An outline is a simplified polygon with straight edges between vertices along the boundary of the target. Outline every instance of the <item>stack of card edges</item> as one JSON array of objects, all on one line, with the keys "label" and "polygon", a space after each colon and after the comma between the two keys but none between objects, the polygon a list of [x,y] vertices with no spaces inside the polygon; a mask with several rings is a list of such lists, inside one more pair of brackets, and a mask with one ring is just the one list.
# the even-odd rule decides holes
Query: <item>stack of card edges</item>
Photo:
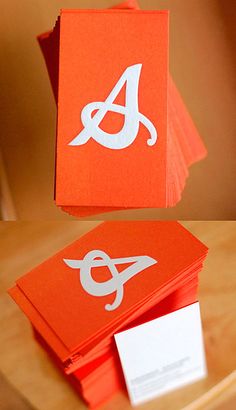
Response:
[{"label": "stack of card edges", "polygon": [[169,35],[169,12],[164,10],[140,10],[136,1],[132,0],[121,4],[115,8],[103,10],[62,10],[53,31],[42,34],[38,38],[46,63],[58,110],[57,123],[56,163],[55,176],[55,203],[70,215],[83,216],[116,210],[138,208],[163,208],[175,206],[181,198],[190,165],[205,157],[206,150],[180,95],[169,73],[168,59]]},{"label": "stack of card edges", "polygon": [[124,389],[124,380],[114,339],[114,334],[164,315],[191,304],[197,302],[198,275],[207,253],[207,248],[180,224],[174,221],[113,221],[102,223],[79,239],[56,254],[19,279],[9,293],[32,323],[35,337],[64,376],[77,391],[90,408],[94,408],[110,398],[115,392]]}]

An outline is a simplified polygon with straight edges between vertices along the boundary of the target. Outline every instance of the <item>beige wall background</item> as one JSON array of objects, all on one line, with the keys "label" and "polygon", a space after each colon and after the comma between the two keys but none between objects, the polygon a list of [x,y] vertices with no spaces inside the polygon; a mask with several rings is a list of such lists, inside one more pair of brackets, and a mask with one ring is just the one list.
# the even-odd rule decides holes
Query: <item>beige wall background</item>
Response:
[{"label": "beige wall background", "polygon": [[[170,70],[190,112],[207,146],[209,153],[208,158],[190,169],[190,175],[180,203],[173,209],[157,209],[116,212],[96,217],[96,219],[136,218],[183,219],[236,219],[236,191],[235,187],[236,173],[236,126],[235,103],[236,92],[235,81],[235,37],[236,9],[234,0],[140,0],[141,7],[148,9],[170,9],[171,14],[170,37]],[[0,141],[2,153],[16,214],[19,219],[66,219],[71,218],[56,208],[53,202],[54,150],[56,109],[43,59],[36,41],[36,35],[53,27],[60,8],[101,8],[111,6],[119,1],[109,0],[69,0],[65,1],[53,0],[10,0],[1,3],[0,24],[0,65],[1,99],[0,121],[1,137]]]}]

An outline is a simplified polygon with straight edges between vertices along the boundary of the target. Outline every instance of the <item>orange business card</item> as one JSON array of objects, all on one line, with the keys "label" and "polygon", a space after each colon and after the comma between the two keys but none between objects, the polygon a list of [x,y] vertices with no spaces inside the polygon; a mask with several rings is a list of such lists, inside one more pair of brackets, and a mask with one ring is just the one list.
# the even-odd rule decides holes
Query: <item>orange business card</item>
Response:
[{"label": "orange business card", "polygon": [[[156,102],[148,101],[147,94],[139,94],[145,84],[147,92],[152,90],[147,78],[145,82],[141,81],[143,67],[142,62],[128,66],[113,83],[113,88],[109,90],[104,82],[99,85],[99,90],[108,90],[103,100],[92,100],[92,95],[98,87],[94,76],[89,95],[91,101],[86,101],[79,114],[80,130],[76,130],[76,136],[68,143],[64,139],[56,154],[55,196],[57,205],[70,214],[77,216],[83,216],[123,209],[143,207],[165,207],[174,206],[180,199],[188,173],[188,166],[206,156],[206,150],[194,124],[170,76],[163,78],[163,85],[167,81],[167,139],[165,133],[159,133],[157,123],[152,121],[152,112]],[[61,68],[61,57],[66,56],[66,80],[60,80],[66,89],[68,79],[77,87],[78,81],[70,78],[70,33],[68,32],[66,43],[62,41],[61,18],[59,16],[53,31],[38,36],[39,43],[44,56],[57,105],[58,107],[59,69],[62,77],[64,72]],[[122,35],[112,35],[111,42],[116,36],[124,43],[124,35],[128,35],[130,40],[122,52],[126,54],[134,48],[135,38],[141,37],[138,21],[148,18],[153,13],[159,13],[161,18],[165,12],[148,12],[140,11],[136,0],[129,0],[106,11],[94,11],[69,10],[61,12],[74,14],[74,22],[81,18],[80,13],[92,13],[92,17],[98,14],[103,19],[126,20],[128,14],[132,13],[131,20],[137,19],[136,27],[129,27],[129,18]],[[76,99],[70,100],[70,95],[74,95],[71,85],[68,101],[64,106],[68,109],[73,105],[74,128],[76,123],[78,89]],[[87,60],[88,72],[81,71],[84,76],[83,87],[86,87],[86,83],[94,73]],[[146,133],[148,149],[144,149],[145,155],[142,155],[139,137]],[[110,58],[110,51],[103,50],[109,39],[105,40],[102,34],[102,56],[105,60]],[[147,111],[148,115],[140,110],[140,103],[144,107],[144,101],[153,102]],[[159,62],[153,73],[162,75],[163,64]],[[85,37],[90,44],[89,51],[93,49],[93,37],[86,33]],[[145,55],[155,48],[151,40],[144,51]],[[83,65],[81,60],[78,73],[72,70],[71,77],[80,77],[80,70]],[[100,43],[98,38],[96,42],[96,59],[99,58]],[[100,64],[98,68],[102,73],[102,78],[106,78],[105,67]],[[73,162],[68,169],[67,164],[71,153],[73,153]],[[110,60],[108,73],[113,78],[112,62]],[[78,39],[77,57],[82,45]],[[157,167],[152,166],[154,157],[158,160]],[[64,124],[64,112],[60,116],[60,123]],[[162,41],[156,44],[156,48],[163,45]],[[77,41],[77,37],[73,37],[73,46]],[[88,51],[84,50],[81,55],[82,58]],[[159,154],[156,151],[161,140]],[[158,181],[158,187],[150,185]],[[83,95],[86,100],[86,92],[83,88]],[[117,66],[121,63],[113,58]],[[150,56],[157,57],[157,51]],[[75,149],[84,147],[78,153]],[[116,11],[120,9],[119,13],[112,17]],[[66,111],[66,121],[68,121],[68,111]],[[77,163],[78,157],[82,168]],[[137,18],[138,13],[144,17]],[[150,148],[155,150],[151,155]],[[162,100],[164,108],[166,100]],[[103,195],[107,196],[104,203]],[[162,36],[167,31],[165,27]],[[162,30],[162,23],[158,29]],[[152,16],[149,23],[153,22]],[[92,24],[93,19],[87,24]],[[68,150],[69,145],[73,150]],[[58,157],[63,160],[58,162]]]},{"label": "orange business card", "polygon": [[112,10],[62,10],[60,18],[59,86],[58,99],[58,117],[56,177],[56,190],[55,195],[57,206],[103,207],[162,207],[166,205],[167,110],[168,64],[168,11]]},{"label": "orange business card", "polygon": [[120,323],[139,307],[149,302],[151,296],[158,292],[165,286],[170,286],[171,281],[181,280],[190,267],[200,263],[205,256],[207,248],[177,222],[129,221],[119,222],[112,221],[103,223],[37,267],[17,281],[16,286],[9,292],[32,322],[34,326],[63,361],[68,359],[72,352],[79,351],[89,341],[101,334],[102,329],[107,329],[116,322]]}]

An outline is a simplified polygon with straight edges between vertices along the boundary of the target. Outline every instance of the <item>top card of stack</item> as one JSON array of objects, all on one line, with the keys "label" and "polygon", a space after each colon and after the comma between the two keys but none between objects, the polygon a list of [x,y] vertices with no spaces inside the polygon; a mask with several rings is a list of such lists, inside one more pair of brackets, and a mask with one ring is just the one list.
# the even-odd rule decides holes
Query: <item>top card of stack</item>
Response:
[{"label": "top card of stack", "polygon": [[15,287],[9,291],[11,295],[29,318],[35,328],[42,336],[61,361],[66,372],[74,371],[90,351],[99,346],[104,346],[117,331],[154,306],[167,296],[191,280],[199,270],[208,250],[204,245],[177,222],[129,221],[122,222],[104,222],[78,240],[56,254],[18,280]]},{"label": "top card of stack", "polygon": [[[125,8],[123,3],[122,8],[105,10],[62,10],[53,32],[39,36],[39,40],[47,65],[58,107],[55,192],[56,204],[73,215],[80,216],[118,209],[150,207],[165,207],[174,206],[180,199],[188,172],[188,166],[205,156],[206,150],[173,82],[169,76],[168,57],[169,38],[168,34],[169,16],[168,11],[150,11]],[[135,2],[128,6],[135,7]]]}]

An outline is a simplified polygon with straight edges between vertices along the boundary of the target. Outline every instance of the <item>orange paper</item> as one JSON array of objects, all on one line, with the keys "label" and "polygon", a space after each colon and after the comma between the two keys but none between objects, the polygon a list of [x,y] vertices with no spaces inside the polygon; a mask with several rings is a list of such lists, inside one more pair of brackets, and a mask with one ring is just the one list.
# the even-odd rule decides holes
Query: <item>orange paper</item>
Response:
[{"label": "orange paper", "polygon": [[[159,206],[165,202],[166,187],[163,183],[166,179],[167,100],[168,44],[168,12],[160,12],[109,10],[102,11],[62,10],[60,21],[60,49],[57,152],[56,179],[56,203],[63,206],[67,205],[124,207]],[[155,126],[158,131],[158,140],[152,148],[147,143],[149,134],[144,126],[140,125],[138,135],[133,143],[122,149],[110,149],[101,145],[91,137],[83,146],[68,146],[71,141],[84,127],[81,121],[81,112],[88,102],[104,102],[124,71],[129,67],[142,63],[139,85],[139,109]],[[123,119],[108,112],[104,120],[104,129],[112,134],[121,128]],[[125,103],[123,98],[115,102],[119,104]]]},{"label": "orange paper", "polygon": [[96,407],[118,390],[123,389],[124,384],[113,336],[118,332],[144,323],[193,303],[197,301],[198,275],[207,253],[206,247],[177,222],[143,221],[104,222],[103,223],[35,268],[18,280],[9,293],[31,321],[36,339],[46,351],[66,378],[75,388],[91,408]]},{"label": "orange paper", "polygon": [[[92,339],[100,338],[101,331],[106,333],[113,323],[126,323],[127,315],[135,318],[134,312],[142,311],[144,300],[162,289],[163,295],[169,292],[168,283],[172,281],[172,292],[174,283],[186,276],[186,268],[196,262],[201,263],[206,254],[206,247],[176,222],[137,222],[105,222],[51,258],[17,281],[16,287],[11,291],[12,295],[21,306],[35,326],[57,353],[60,359],[66,361],[78,348],[81,354],[91,348],[93,344]],[[122,285],[124,293],[121,304],[114,311],[105,311],[105,305],[113,303],[116,296],[116,290],[107,295],[96,297],[86,292],[81,284],[79,269],[72,269],[65,263],[64,259],[77,259],[82,261],[91,250],[98,250],[106,253],[111,260],[118,258],[134,257],[143,255],[155,259],[156,263],[142,270]],[[95,281],[104,282],[111,278],[111,274],[105,262],[105,266],[97,267],[91,271]],[[122,279],[122,272],[126,265],[116,265]]]},{"label": "orange paper", "polygon": [[[206,155],[206,150],[188,113],[168,73],[168,11],[139,11],[137,2],[133,0],[117,6],[120,10],[63,10],[53,32],[39,36],[39,40],[47,65],[55,97],[58,104],[58,124],[56,162],[55,197],[56,204],[69,213],[76,216],[84,216],[119,209],[146,207],[163,207],[174,206],[181,198],[190,165]],[[108,104],[109,95],[126,71],[138,64],[142,65],[138,82],[138,133],[132,143],[121,149],[111,149],[101,143],[97,133],[105,131],[110,135],[107,141],[114,141],[114,134],[122,130],[126,120],[130,82],[126,81],[117,96]],[[73,140],[84,132],[88,139],[80,145],[70,145]],[[146,143],[154,137],[150,131],[153,126],[157,134],[156,142],[150,146]],[[119,136],[119,141],[132,135],[132,130]],[[87,110],[85,125],[82,120],[83,109]],[[95,117],[100,115],[102,110],[106,112],[97,123]],[[133,123],[137,123],[137,117],[133,112]],[[90,107],[94,102],[96,110]],[[122,114],[115,111],[123,109]],[[96,126],[90,129],[93,122]]]}]

